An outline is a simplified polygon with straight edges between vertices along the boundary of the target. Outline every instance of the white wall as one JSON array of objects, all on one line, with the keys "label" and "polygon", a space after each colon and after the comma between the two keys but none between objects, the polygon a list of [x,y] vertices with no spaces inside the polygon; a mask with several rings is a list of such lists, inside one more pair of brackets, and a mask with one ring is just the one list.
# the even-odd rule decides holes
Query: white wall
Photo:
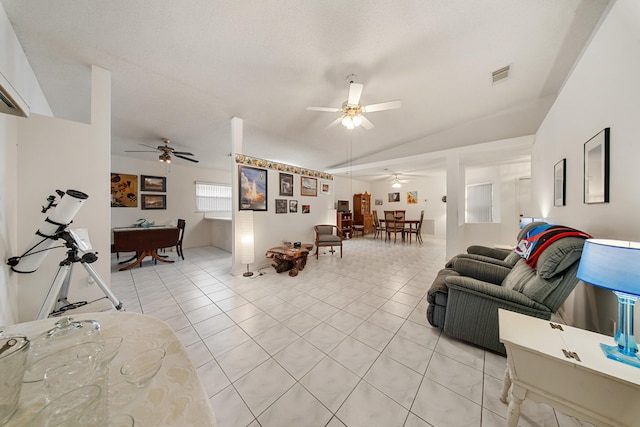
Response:
[{"label": "white wall", "polygon": [[[47,216],[40,211],[48,196],[54,194],[56,189],[64,190],[74,189],[85,193],[90,196],[76,216],[70,228],[88,228],[93,249],[99,253],[99,259],[92,266],[108,285],[110,269],[110,218],[108,209],[110,198],[109,190],[111,85],[110,72],[93,66],[92,75],[91,124],[78,123],[32,114],[29,120],[18,120],[18,225],[18,248],[24,251]],[[18,275],[19,320],[24,321],[33,319],[45,298],[58,268],[58,263],[66,257],[64,249],[53,249],[35,273]],[[74,268],[69,294],[71,301],[90,300],[104,295],[96,286],[88,284],[89,274],[77,263]],[[111,307],[104,301],[89,306],[91,310]]]},{"label": "white wall", "polygon": [[485,183],[493,183],[493,224],[472,224],[466,223],[461,226],[460,239],[460,248],[465,248],[473,244],[492,246],[497,243],[501,244],[516,245],[515,241],[519,228],[519,211],[517,201],[518,178],[530,176],[530,163],[517,163],[490,167],[477,167],[465,169],[466,185]]},{"label": "white wall", "polygon": [[137,175],[140,183],[140,175],[161,176],[166,178],[167,210],[141,210],[140,194],[161,194],[140,191],[140,184],[138,186],[138,196],[139,202],[137,207],[111,207],[111,227],[133,225],[138,219],[144,218],[157,224],[176,224],[178,218],[186,220],[185,234],[183,240],[183,247],[187,248],[213,245],[230,251],[230,235],[228,230],[231,226],[230,221],[217,221],[204,219],[203,213],[196,212],[195,191],[195,182],[199,181],[231,185],[231,177],[229,172],[204,168],[190,164],[184,164],[177,160],[168,165],[158,161],[152,156],[153,160],[142,160],[112,155],[111,172]]},{"label": "white wall", "polygon": [[[386,178],[372,183],[371,196],[371,209],[378,211],[379,218],[384,219],[384,210],[406,210],[406,219],[419,219],[420,211],[424,210],[424,217],[422,235],[446,236],[446,204],[441,199],[446,193],[446,176],[435,176],[433,177],[406,177],[406,182],[401,183],[401,188],[397,189],[391,187],[393,180]],[[418,204],[407,204],[407,195],[408,191],[416,191],[418,196]],[[389,193],[400,193],[400,202],[389,202]],[[376,205],[374,200],[382,200],[382,205]],[[405,180],[403,176],[401,180]]]},{"label": "white wall", "polygon": [[[532,163],[532,186],[535,214],[553,218],[554,222],[569,225],[583,230],[596,237],[640,241],[640,227],[637,220],[640,204],[637,181],[638,162],[640,151],[638,119],[640,115],[640,54],[640,2],[633,0],[617,0],[613,5],[561,91],[554,105],[536,134]],[[587,205],[582,202],[583,182],[583,144],[606,126],[611,128],[610,187],[610,202],[605,204]],[[615,298],[610,292],[586,286],[578,288],[565,305],[566,314],[580,327],[609,332],[609,319],[616,319],[617,307]],[[553,207],[553,166],[563,158],[567,159],[566,167],[567,179],[566,207]],[[592,304],[595,308],[594,313],[586,308]]]},{"label": "white wall", "polygon": [[[0,114],[0,256],[3,261],[13,256],[17,255],[18,249],[17,239],[18,233],[17,229],[19,208],[17,199],[18,191],[18,154],[17,150],[18,138],[18,122],[27,120],[4,114]],[[0,68],[0,72],[16,91],[29,107],[30,111],[41,114],[52,114],[33,72],[19,43],[2,5],[0,5]],[[4,267],[0,279],[0,324],[6,325],[16,323],[19,317],[17,275],[10,272],[8,266],[3,262]]]}]

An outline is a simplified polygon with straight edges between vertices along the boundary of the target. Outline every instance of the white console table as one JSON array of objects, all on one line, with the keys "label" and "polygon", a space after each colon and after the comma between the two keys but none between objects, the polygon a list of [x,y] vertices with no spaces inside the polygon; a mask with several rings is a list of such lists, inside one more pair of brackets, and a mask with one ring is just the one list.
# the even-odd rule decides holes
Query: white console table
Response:
[{"label": "white console table", "polygon": [[499,314],[500,341],[505,345],[507,353],[507,367],[501,399],[505,404],[509,393],[510,400],[507,412],[507,423],[509,427],[516,427],[520,416],[520,406],[525,398],[548,404],[564,413],[599,426],[639,426],[640,420],[640,369],[606,358],[599,346],[601,342],[613,345],[613,338],[587,331],[500,309]]}]

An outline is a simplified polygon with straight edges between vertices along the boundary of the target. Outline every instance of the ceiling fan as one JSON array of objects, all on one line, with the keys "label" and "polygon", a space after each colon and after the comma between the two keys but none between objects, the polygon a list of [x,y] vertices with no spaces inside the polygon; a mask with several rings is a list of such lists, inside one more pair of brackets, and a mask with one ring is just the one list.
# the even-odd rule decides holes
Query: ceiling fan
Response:
[{"label": "ceiling fan", "polygon": [[128,150],[124,152],[160,152],[159,159],[160,162],[171,163],[171,157],[173,156],[192,162],[197,163],[200,161],[184,156],[194,156],[194,154],[189,152],[175,151],[175,149],[169,146],[170,139],[166,138],[161,138],[164,145],[160,145],[156,147],[148,146],[150,145],[140,144],[141,145],[153,149],[153,151],[147,150]]},{"label": "ceiling fan", "polygon": [[370,129],[374,127],[373,123],[366,118],[363,114],[373,112],[400,108],[401,101],[397,100],[368,105],[360,105],[360,99],[364,85],[359,83],[355,83],[356,75],[350,74],[347,78],[349,89],[348,97],[341,107],[334,108],[330,107],[307,107],[307,111],[338,112],[342,112],[341,116],[331,123],[328,127],[332,127],[340,123],[348,129],[353,129],[361,125],[366,129]]},{"label": "ceiling fan", "polygon": [[399,174],[393,174],[391,180],[392,178],[392,187],[395,188],[399,188],[401,187],[401,183],[405,183],[410,182],[410,180],[402,179],[400,179],[398,178]]}]

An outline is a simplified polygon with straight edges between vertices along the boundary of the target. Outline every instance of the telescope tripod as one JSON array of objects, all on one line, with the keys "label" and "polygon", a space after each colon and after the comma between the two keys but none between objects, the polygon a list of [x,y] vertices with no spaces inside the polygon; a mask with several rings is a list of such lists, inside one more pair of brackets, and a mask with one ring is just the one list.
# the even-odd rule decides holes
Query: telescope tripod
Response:
[{"label": "telescope tripod", "polygon": [[80,262],[113,306],[117,311],[124,311],[123,305],[108,287],[92,266],[90,264],[96,261],[98,258],[96,254],[92,252],[88,252],[79,257],[77,244],[69,232],[65,231],[58,236],[66,241],[65,245],[68,249],[66,258],[60,262],[59,267],[43,304],[40,309],[37,315],[36,320],[44,319],[50,316],[57,316],[69,310],[89,304],[90,302],[84,301],[69,303],[68,298],[68,294],[69,286],[73,270],[73,264]]}]

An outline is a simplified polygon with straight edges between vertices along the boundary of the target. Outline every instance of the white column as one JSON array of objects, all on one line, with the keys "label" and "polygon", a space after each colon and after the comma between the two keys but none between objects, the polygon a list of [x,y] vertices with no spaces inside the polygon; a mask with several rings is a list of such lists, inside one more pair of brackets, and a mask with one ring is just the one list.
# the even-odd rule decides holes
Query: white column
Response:
[{"label": "white column", "polygon": [[446,225],[446,259],[448,260],[460,252],[459,247],[459,239],[460,226],[464,221],[464,216],[460,214],[460,206],[464,207],[464,191],[460,190],[464,188],[464,170],[460,165],[459,154],[456,152],[447,154],[446,162],[447,166],[447,179],[446,186],[447,190]]},{"label": "white column", "polygon": [[[244,272],[241,260],[241,236],[238,228],[239,184],[238,169],[235,160],[235,154],[243,152],[243,120],[234,116],[230,121],[231,129],[231,156],[230,160],[232,163],[231,167],[232,175],[232,196],[233,200],[232,215],[232,275],[240,275]],[[246,269],[246,265],[243,267]]]}]

